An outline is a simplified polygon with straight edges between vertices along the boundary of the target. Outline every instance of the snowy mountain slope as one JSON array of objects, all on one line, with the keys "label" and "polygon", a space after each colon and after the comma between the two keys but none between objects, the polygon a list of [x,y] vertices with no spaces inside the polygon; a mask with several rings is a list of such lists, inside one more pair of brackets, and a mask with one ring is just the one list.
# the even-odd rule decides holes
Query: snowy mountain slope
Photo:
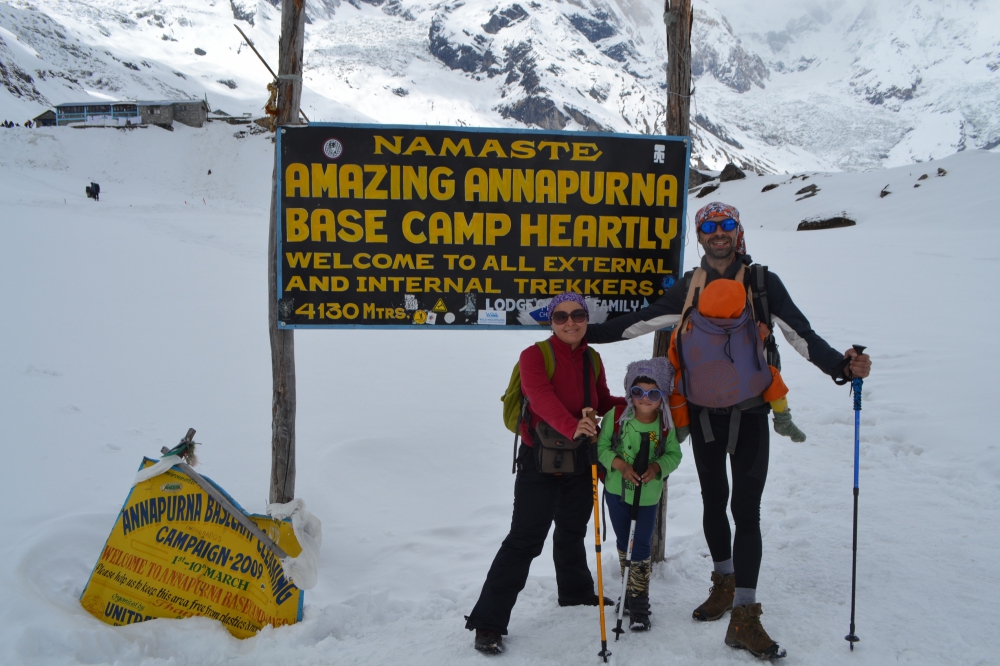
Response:
[{"label": "snowy mountain slope", "polygon": [[[753,4],[753,11],[737,0],[703,0],[697,3],[691,66],[696,77],[692,108],[695,156],[703,166],[719,168],[729,160],[758,171],[871,168],[943,156],[967,148],[990,148],[1000,141],[1000,32],[1000,4],[969,1],[896,0]],[[585,0],[538,3],[533,1],[325,0],[308,4],[305,110],[315,120],[346,120],[361,114],[380,122],[521,126],[659,133],[663,128],[665,47],[660,0]],[[110,2],[106,0],[14,0],[0,4],[0,115],[22,120],[53,104],[87,97],[208,97],[212,106],[232,112],[261,111],[268,75],[231,25],[239,23],[272,64],[276,61],[279,8],[265,0],[236,0],[191,4],[184,0]]]},{"label": "snowy mountain slope", "polygon": [[[767,136],[778,145],[789,142],[826,157],[839,166],[854,168],[925,160],[968,148],[991,148],[1000,142],[1000,4],[973,0],[936,1],[908,0],[817,2],[805,4],[777,1],[762,5],[723,0],[711,2],[745,29],[740,35],[750,49],[761,54],[773,74],[767,94],[755,89],[740,99],[717,97],[725,106],[718,111],[728,122]],[[770,112],[784,121],[781,126],[760,118]],[[845,138],[842,127],[851,128]]]},{"label": "snowy mountain slope", "polygon": [[[236,139],[227,125],[202,128],[4,132],[0,163],[5,241],[0,247],[1,309],[9,314],[0,345],[0,417],[7,470],[0,488],[10,538],[0,541],[0,662],[14,666],[100,664],[482,664],[463,625],[511,517],[510,435],[501,425],[497,399],[517,354],[540,332],[297,331],[299,493],[325,524],[319,586],[307,593],[304,622],[239,642],[212,620],[156,621],[115,628],[96,621],[77,600],[143,455],[152,455],[196,426],[201,468],[250,510],[264,508],[270,460],[270,370],[266,323],[266,227],[273,151],[267,136]],[[991,351],[999,313],[981,293],[1000,260],[1000,231],[986,212],[1000,206],[993,180],[1000,166],[997,152],[968,151],[937,162],[873,172],[770,175],[726,183],[712,196],[741,208],[750,252],[780,275],[816,330],[838,348],[867,343],[876,367],[865,388],[862,422],[857,651],[848,656],[853,418],[850,396],[780,342],[792,409],[809,440],[802,445],[774,436],[762,514],[765,547],[760,589],[766,629],[801,663],[990,664],[996,659],[990,603],[999,584],[1000,457],[990,417],[1000,363]],[[725,625],[690,620],[709,583],[697,477],[687,443],[680,468],[669,479],[668,561],[652,580],[653,632],[612,645],[617,663],[743,664],[753,660],[723,645]],[[558,609],[550,549],[537,559],[515,609],[504,664],[596,664],[599,634],[594,608]],[[628,362],[651,352],[650,337],[600,348],[615,392]],[[859,222],[852,228],[795,233],[801,219],[845,212]],[[973,316],[969,325],[928,324],[927,313],[944,309]],[[82,186],[94,178],[104,185],[100,203],[85,199]],[[817,183],[817,196],[799,201],[798,189]],[[616,565],[605,559],[605,581],[614,581]],[[699,260],[689,235],[685,263]],[[153,154],[165,168],[148,169]]]}]

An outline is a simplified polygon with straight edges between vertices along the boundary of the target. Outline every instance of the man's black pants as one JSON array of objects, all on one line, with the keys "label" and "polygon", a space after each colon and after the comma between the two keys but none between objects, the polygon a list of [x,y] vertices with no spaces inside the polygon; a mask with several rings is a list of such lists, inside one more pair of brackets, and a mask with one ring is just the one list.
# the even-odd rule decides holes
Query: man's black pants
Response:
[{"label": "man's black pants", "polygon": [[703,529],[713,560],[717,562],[733,559],[736,586],[756,589],[762,553],[762,541],[760,527],[760,505],[768,468],[769,436],[767,413],[743,413],[735,452],[730,458],[733,482],[731,509],[735,524],[735,541],[733,541],[726,509],[730,489],[726,471],[727,448],[730,414],[708,414],[714,437],[714,442],[706,442],[700,421],[700,407],[691,406],[691,431],[693,454],[700,482],[703,501]]},{"label": "man's black pants", "polygon": [[568,605],[588,602],[594,598],[594,582],[588,565],[585,543],[589,518],[593,510],[592,477],[589,473],[566,476],[544,475],[537,473],[531,449],[522,445],[519,454],[519,469],[515,482],[513,515],[510,532],[503,542],[490,568],[479,599],[467,621],[466,628],[494,630],[506,635],[511,612],[519,593],[525,585],[532,560],[540,554],[551,525],[555,523],[553,538],[553,555],[560,604]]}]

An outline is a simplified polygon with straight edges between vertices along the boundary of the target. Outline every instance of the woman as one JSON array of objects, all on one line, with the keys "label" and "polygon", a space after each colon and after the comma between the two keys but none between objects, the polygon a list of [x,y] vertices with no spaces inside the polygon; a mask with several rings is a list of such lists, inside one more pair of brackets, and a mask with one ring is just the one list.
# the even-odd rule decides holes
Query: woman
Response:
[{"label": "woman", "polygon": [[506,635],[511,612],[518,594],[524,587],[532,560],[540,554],[550,527],[554,521],[553,553],[560,606],[597,605],[599,601],[595,593],[584,542],[593,502],[588,446],[577,448],[576,474],[546,474],[539,471],[533,451],[540,421],[566,438],[593,437],[599,433],[592,413],[603,414],[626,400],[610,396],[603,370],[595,375],[585,342],[589,313],[585,300],[578,293],[566,292],[556,296],[549,305],[548,316],[553,334],[549,339],[555,361],[553,376],[549,380],[541,349],[535,344],[521,352],[519,360],[522,390],[528,402],[529,418],[522,425],[511,528],[492,564],[477,604],[467,619],[466,629],[476,630],[475,649],[494,654],[502,652],[502,635]]}]

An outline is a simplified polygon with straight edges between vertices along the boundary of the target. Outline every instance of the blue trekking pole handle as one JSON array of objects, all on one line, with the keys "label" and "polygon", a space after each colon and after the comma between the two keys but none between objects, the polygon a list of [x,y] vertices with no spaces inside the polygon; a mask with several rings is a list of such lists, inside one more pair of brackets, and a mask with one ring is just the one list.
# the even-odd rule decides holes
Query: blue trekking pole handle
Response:
[{"label": "blue trekking pole handle", "polygon": [[[860,419],[860,412],[862,408],[862,394],[863,380],[860,378],[852,378],[852,388],[855,416],[855,444],[854,467],[854,487],[856,490],[859,486],[859,441]],[[859,354],[863,354],[866,347],[862,345],[853,345],[854,350]]]}]

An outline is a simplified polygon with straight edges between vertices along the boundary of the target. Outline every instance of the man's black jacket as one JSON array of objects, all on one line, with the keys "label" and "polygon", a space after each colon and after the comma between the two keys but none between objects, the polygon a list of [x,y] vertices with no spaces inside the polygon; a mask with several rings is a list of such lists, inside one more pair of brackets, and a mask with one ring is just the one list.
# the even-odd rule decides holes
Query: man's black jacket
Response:
[{"label": "man's black jacket", "polygon": [[[780,328],[788,342],[804,357],[833,378],[843,377],[844,355],[831,347],[828,343],[812,330],[810,323],[794,303],[779,277],[768,270],[766,286],[772,323]],[[586,338],[589,344],[609,343],[633,338],[661,329],[677,325],[686,299],[687,290],[693,271],[689,271],[657,300],[641,310],[620,316],[608,322],[588,326]],[[703,257],[701,266],[707,273],[707,283],[720,278],[734,279],[742,263],[750,263],[747,255],[738,256],[738,260],[733,262],[722,275],[709,265]]]}]

